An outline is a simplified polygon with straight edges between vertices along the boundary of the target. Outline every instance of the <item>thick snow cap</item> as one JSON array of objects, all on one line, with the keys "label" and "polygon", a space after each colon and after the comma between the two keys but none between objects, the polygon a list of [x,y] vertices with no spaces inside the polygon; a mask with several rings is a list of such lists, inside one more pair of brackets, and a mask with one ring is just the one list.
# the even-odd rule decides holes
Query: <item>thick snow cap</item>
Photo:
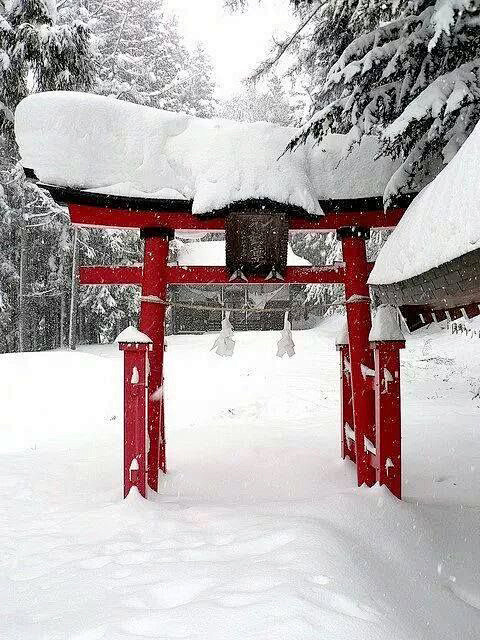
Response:
[{"label": "thick snow cap", "polygon": [[341,346],[348,345],[349,343],[348,326],[346,317],[342,321],[341,326],[336,336],[336,346]]},{"label": "thick snow cap", "polygon": [[133,326],[129,326],[120,333],[117,337],[115,341],[120,344],[126,343],[147,344],[152,343],[152,340],[145,334],[141,332]]},{"label": "thick snow cap", "polygon": [[370,284],[389,284],[411,278],[480,247],[480,122],[452,160],[428,186],[424,188],[407,209],[401,221],[386,242],[378,257],[369,279]]},{"label": "thick snow cap", "polygon": [[400,326],[400,319],[398,310],[395,306],[389,305],[380,305],[376,311],[373,320],[371,329],[369,335],[369,341],[373,342],[390,341],[404,341],[404,336]]},{"label": "thick snow cap", "polygon": [[15,130],[23,165],[34,170],[41,182],[55,185],[118,194],[166,198],[175,195],[193,200],[193,212],[201,214],[220,209],[232,203],[252,199],[269,199],[283,204],[298,206],[310,214],[322,214],[318,199],[347,199],[382,195],[385,186],[394,169],[390,160],[375,158],[377,147],[375,139],[367,137],[348,154],[344,136],[331,135],[320,146],[302,145],[293,152],[285,152],[287,145],[298,133],[297,129],[264,122],[245,123],[216,119],[201,119],[182,113],[173,113],[101,96],[71,92],[47,92],[29,96],[21,102],[16,111]]}]

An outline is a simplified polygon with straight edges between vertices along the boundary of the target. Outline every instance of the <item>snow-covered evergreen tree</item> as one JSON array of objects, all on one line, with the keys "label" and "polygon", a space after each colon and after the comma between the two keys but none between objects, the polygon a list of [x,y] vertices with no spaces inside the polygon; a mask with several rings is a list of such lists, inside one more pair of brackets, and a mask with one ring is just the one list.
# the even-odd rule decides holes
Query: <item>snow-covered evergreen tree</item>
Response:
[{"label": "snow-covered evergreen tree", "polygon": [[[360,15],[366,32],[354,39],[344,50],[329,70],[319,94],[320,108],[307,125],[302,140],[311,135],[318,140],[331,131],[347,133],[353,145],[365,134],[375,134],[381,139],[381,153],[401,158],[403,162],[387,187],[385,199],[390,200],[400,192],[416,189],[451,159],[480,118],[480,0],[399,0],[391,5],[387,23],[384,15],[375,13],[375,2],[351,3],[345,0],[342,5],[355,5],[356,15],[361,4],[365,5]],[[312,10],[313,4],[305,0],[299,3],[301,11]]]},{"label": "snow-covered evergreen tree", "polygon": [[197,45],[192,52],[186,46],[180,34],[176,18],[166,11],[163,0],[116,0],[110,3],[99,0],[67,0],[59,15],[65,20],[79,14],[94,34],[97,51],[98,75],[94,90],[105,95],[110,95],[133,102],[174,111],[184,111],[201,116],[211,116],[214,108],[214,93],[213,67],[202,45]]},{"label": "snow-covered evergreen tree", "polygon": [[60,25],[55,23],[56,4],[46,0],[11,0],[6,2],[0,20],[0,101],[2,116],[2,125],[10,130],[13,123],[13,113],[18,102],[30,92],[58,89],[66,90],[90,88],[93,76],[93,62],[90,52],[89,33],[84,24],[78,21]]},{"label": "snow-covered evergreen tree", "polygon": [[[212,64],[200,43],[190,51],[184,44],[175,18],[165,11],[163,0],[118,0],[114,3],[101,0],[66,0],[59,12],[59,21],[69,22],[78,17],[87,25],[93,35],[96,53],[97,73],[93,88],[94,92],[113,96],[140,104],[177,111],[184,111],[201,116],[212,115],[215,104],[213,97],[214,85]],[[82,287],[79,292],[78,335],[80,342],[110,341],[126,326],[137,323],[139,302],[137,292],[130,287]],[[130,264],[142,262],[141,243],[136,232],[88,230],[80,246],[81,264]]]},{"label": "snow-covered evergreen tree", "polygon": [[55,2],[43,0],[12,0],[0,6],[0,248],[0,329],[2,333],[1,351],[10,351],[18,348],[41,349],[61,345],[65,318],[65,282],[67,278],[66,260],[69,250],[69,233],[66,226],[68,222],[65,212],[37,187],[27,182],[19,165],[17,152],[13,137],[13,113],[19,101],[31,91],[58,89],[88,89],[92,84],[93,60],[90,54],[88,29],[78,21],[60,25],[55,22]]},{"label": "snow-covered evergreen tree", "polygon": [[[93,342],[111,342],[126,326],[138,324],[138,314],[140,303],[140,291],[131,287],[110,287],[91,286],[81,287],[79,299],[78,338],[80,342],[86,343]],[[110,265],[114,264],[133,265],[141,262],[141,242],[138,232],[115,230],[90,229],[81,249],[81,264],[86,265]]]},{"label": "snow-covered evergreen tree", "polygon": [[[269,57],[252,75],[257,78],[270,69],[278,60],[289,56],[292,60],[291,73],[309,76],[309,93],[313,102],[312,116],[299,142],[311,136],[318,141],[329,132],[349,133],[351,144],[356,144],[364,134],[377,134],[381,143],[380,153],[401,159],[402,163],[385,191],[386,200],[390,201],[399,193],[416,189],[436,174],[454,155],[480,118],[480,0],[398,0],[380,3],[372,0],[289,0],[298,18],[292,33],[276,44]],[[225,0],[228,6],[245,7],[248,0]]]},{"label": "snow-covered evergreen tree", "polygon": [[287,126],[294,124],[295,116],[295,111],[281,82],[277,76],[273,76],[268,82],[266,87],[262,89],[251,85],[247,86],[244,91],[220,102],[216,111],[216,116],[247,122],[265,121]]}]

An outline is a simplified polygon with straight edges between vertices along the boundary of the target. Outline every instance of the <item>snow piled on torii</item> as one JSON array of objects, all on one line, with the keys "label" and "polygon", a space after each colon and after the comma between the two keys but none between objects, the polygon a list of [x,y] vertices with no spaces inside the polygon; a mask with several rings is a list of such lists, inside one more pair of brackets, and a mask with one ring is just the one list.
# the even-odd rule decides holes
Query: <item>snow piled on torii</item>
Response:
[{"label": "snow piled on torii", "polygon": [[319,200],[380,196],[395,168],[391,160],[385,158],[375,159],[378,150],[375,138],[367,136],[349,152],[344,135],[330,135],[319,145],[307,144],[284,154],[287,144],[300,133],[298,129],[264,122],[244,123],[220,119],[202,119],[182,113],[173,113],[92,94],[69,92],[48,92],[31,95],[22,101],[15,112],[15,130],[23,165],[32,169],[43,183],[105,193],[165,198],[172,197],[193,199],[192,213],[201,214],[221,209],[233,203],[253,199],[265,199],[302,208],[309,214],[322,215]]}]

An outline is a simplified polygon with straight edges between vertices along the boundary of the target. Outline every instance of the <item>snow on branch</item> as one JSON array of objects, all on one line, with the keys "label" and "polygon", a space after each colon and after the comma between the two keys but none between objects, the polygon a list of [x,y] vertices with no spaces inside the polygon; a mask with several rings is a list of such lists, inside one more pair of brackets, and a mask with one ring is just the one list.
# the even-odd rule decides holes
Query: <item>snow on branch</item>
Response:
[{"label": "snow on branch", "polygon": [[419,122],[427,119],[431,120],[442,116],[445,117],[465,106],[466,104],[480,99],[480,57],[472,62],[463,65],[449,73],[442,75],[422,91],[406,108],[401,115],[388,126],[383,134],[383,140],[393,140],[403,135],[413,122]]},{"label": "snow on branch", "polygon": [[435,175],[442,163],[450,160],[473,129],[480,115],[480,2],[476,0],[436,0],[420,11],[427,3],[398,3],[399,11],[391,10],[391,20],[358,36],[344,50],[329,70],[319,100],[322,105],[291,144],[292,148],[312,137],[319,142],[332,131],[348,135],[349,149],[368,134],[375,134],[381,141],[380,153],[402,162],[389,184],[386,195],[387,204],[401,192],[418,190]]},{"label": "snow on branch", "polygon": [[431,20],[434,32],[428,46],[429,50],[434,49],[438,43],[442,35],[450,36],[456,20],[456,15],[466,12],[466,14],[476,14],[479,8],[478,4],[478,0],[437,0],[433,12]]},{"label": "snow on branch", "polygon": [[421,21],[422,17],[418,17],[402,18],[379,28],[355,39],[344,51],[337,61],[332,67],[327,78],[336,77],[340,80],[341,76],[337,75],[353,62],[359,63],[360,60],[375,48],[380,47],[383,43],[398,39],[400,32],[406,28],[410,28],[412,23]]}]

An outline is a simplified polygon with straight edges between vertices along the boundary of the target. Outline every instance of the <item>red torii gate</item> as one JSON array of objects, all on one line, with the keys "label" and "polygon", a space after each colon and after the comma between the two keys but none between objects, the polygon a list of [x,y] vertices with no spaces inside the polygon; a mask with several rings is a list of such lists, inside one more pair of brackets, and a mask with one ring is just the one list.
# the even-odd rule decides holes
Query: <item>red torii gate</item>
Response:
[{"label": "red torii gate", "polygon": [[[132,343],[120,345],[125,352],[125,496],[133,484],[146,496],[146,482],[151,489],[158,491],[158,470],[166,472],[165,434],[163,395],[163,377],[166,297],[168,285],[230,284],[230,274],[224,266],[182,267],[168,265],[169,241],[177,230],[224,231],[226,210],[207,216],[193,215],[189,201],[130,198],[85,192],[46,185],[39,185],[50,191],[55,200],[68,206],[73,225],[131,229],[139,229],[144,240],[144,266],[97,266],[80,268],[79,278],[82,285],[137,285],[141,287],[140,331],[150,338],[151,344]],[[373,264],[366,260],[366,242],[372,229],[391,229],[398,223],[404,212],[404,206],[384,211],[380,198],[320,202],[326,215],[319,217],[306,215],[301,210],[275,204],[279,211],[286,212],[290,231],[336,232],[342,244],[343,262],[330,267],[303,266],[286,268],[284,282],[290,284],[344,284],[349,339],[338,345],[341,356],[342,421],[341,426],[342,458],[348,457],[356,464],[358,484],[371,486],[377,482],[387,485],[394,495],[401,498],[400,399],[399,350],[405,343],[397,341],[368,342],[371,323],[370,296],[367,281]],[[266,282],[263,277],[253,276],[241,284],[249,285]],[[145,410],[147,416],[148,452],[145,445]],[[152,391],[146,400],[145,390],[148,386]],[[254,203],[261,208],[262,200]]]}]

